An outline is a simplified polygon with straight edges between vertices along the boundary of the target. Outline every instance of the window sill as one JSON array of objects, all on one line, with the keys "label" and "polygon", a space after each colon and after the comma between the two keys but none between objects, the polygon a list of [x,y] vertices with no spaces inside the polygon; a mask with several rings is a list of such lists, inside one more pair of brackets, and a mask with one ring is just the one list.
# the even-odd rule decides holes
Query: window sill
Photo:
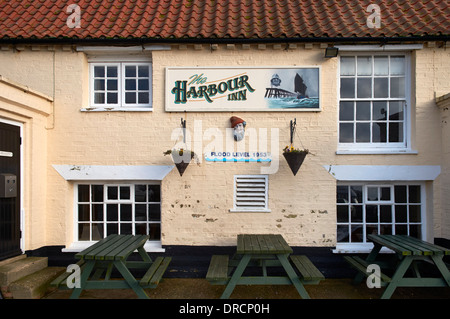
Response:
[{"label": "window sill", "polygon": [[[337,244],[335,249],[332,250],[333,253],[338,254],[366,254],[371,252],[373,248],[373,244],[371,243],[359,243],[361,244],[354,243],[350,243],[344,244],[346,243],[340,243],[342,244]],[[379,253],[393,253],[393,251],[383,246]]]},{"label": "window sill", "polygon": [[271,211],[270,209],[256,210],[251,210],[235,209],[230,209],[229,212],[234,213],[270,213]]},{"label": "window sill", "polygon": [[414,155],[418,154],[418,150],[406,149],[366,149],[368,150],[360,149],[340,149],[336,151],[337,156],[338,155],[375,155],[382,154],[386,155],[393,154],[403,154]]},{"label": "window sill", "polygon": [[[85,249],[94,244],[98,242],[96,241],[76,241],[71,244],[71,245],[66,247],[62,249],[62,252],[80,252]],[[161,241],[147,241],[144,246],[145,251],[150,252],[165,252],[165,248],[162,248]]]},{"label": "window sill", "polygon": [[81,108],[80,111],[83,112],[152,112],[154,108],[150,107],[112,107],[108,108],[100,107],[90,107],[86,108]]}]

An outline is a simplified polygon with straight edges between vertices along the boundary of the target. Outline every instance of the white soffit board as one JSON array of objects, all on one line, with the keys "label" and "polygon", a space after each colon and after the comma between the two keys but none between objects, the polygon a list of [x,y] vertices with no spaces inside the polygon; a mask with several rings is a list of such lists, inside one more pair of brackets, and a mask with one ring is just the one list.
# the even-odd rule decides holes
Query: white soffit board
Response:
[{"label": "white soffit board", "polygon": [[173,169],[174,165],[158,165],[136,166],[116,166],[94,165],[52,165],[55,169],[65,180],[72,181],[103,180],[161,180]]},{"label": "white soffit board", "polygon": [[417,166],[391,165],[324,165],[323,167],[335,178],[340,181],[426,181],[433,180],[440,174],[441,170],[440,166],[429,166],[425,165]]}]

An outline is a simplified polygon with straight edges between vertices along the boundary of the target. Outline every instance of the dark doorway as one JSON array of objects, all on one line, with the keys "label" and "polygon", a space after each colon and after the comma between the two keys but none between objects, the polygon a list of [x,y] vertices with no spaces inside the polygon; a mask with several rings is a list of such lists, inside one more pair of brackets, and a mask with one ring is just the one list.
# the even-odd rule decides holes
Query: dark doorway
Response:
[{"label": "dark doorway", "polygon": [[10,125],[0,122],[0,260],[22,254],[20,247],[20,240],[21,236],[20,227],[20,169],[20,160],[21,156],[20,151],[21,139],[19,126]]}]

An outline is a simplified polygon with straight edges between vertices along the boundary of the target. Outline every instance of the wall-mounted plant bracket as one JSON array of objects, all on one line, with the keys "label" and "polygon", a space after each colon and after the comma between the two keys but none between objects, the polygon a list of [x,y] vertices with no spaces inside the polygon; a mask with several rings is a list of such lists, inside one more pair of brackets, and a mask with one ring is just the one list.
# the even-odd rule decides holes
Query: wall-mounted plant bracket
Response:
[{"label": "wall-mounted plant bracket", "polygon": [[291,119],[290,124],[290,143],[292,146],[293,142],[293,138],[296,128],[296,119],[295,117],[293,122]]},{"label": "wall-mounted plant bracket", "polygon": [[183,120],[183,118],[181,118],[181,124],[183,135],[183,142],[185,145],[186,141],[186,120]]}]

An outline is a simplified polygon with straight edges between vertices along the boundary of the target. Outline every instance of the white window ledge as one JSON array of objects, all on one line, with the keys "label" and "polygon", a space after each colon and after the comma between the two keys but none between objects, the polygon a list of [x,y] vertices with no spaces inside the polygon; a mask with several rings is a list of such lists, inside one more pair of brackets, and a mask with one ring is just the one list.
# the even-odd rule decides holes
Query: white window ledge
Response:
[{"label": "white window ledge", "polygon": [[[353,243],[341,243],[336,245],[336,248],[332,250],[333,253],[340,254],[363,254],[370,253],[373,247],[373,243],[359,243],[361,244]],[[379,253],[393,253],[393,251],[383,246]]]},{"label": "white window ledge", "polygon": [[359,150],[353,149],[340,149],[336,151],[337,156],[338,155],[360,155],[381,154],[387,155],[391,154],[393,155],[396,154],[414,154],[412,155],[418,154],[418,150],[404,149],[369,149],[365,150],[357,149]]},{"label": "white window ledge", "polygon": [[135,107],[137,108],[127,107],[91,107],[87,108],[83,108],[79,110],[82,112],[152,112],[154,108],[150,107]]},{"label": "white window ledge", "polygon": [[271,211],[270,209],[258,210],[251,210],[235,209],[230,209],[229,212],[234,213],[270,213]]},{"label": "white window ledge", "polygon": [[430,181],[435,180],[441,171],[441,166],[421,165],[360,165],[325,165],[323,166],[336,180],[343,181]]},{"label": "white window ledge", "polygon": [[[69,246],[67,247],[62,249],[62,252],[80,252],[94,244],[98,242],[95,241],[76,241],[78,242],[74,242]],[[144,246],[145,251],[150,252],[165,252],[165,248],[162,248],[161,241],[147,241]]]}]

